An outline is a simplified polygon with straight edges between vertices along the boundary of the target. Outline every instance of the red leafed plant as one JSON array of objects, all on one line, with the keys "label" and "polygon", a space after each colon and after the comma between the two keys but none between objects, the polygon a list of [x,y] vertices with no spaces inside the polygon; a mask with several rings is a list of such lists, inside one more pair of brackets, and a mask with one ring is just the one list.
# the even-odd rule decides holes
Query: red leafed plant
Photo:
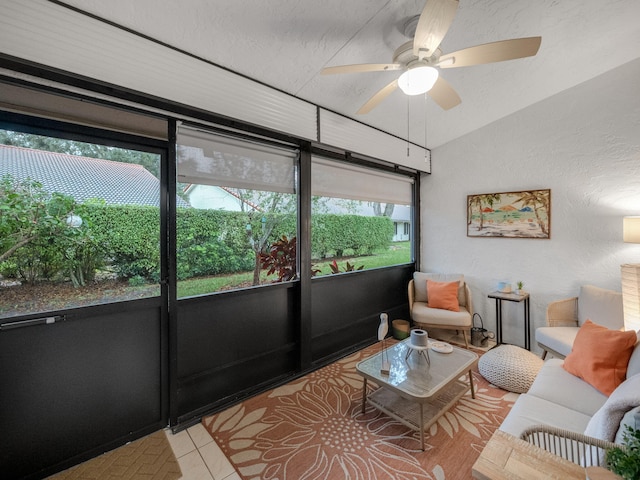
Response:
[{"label": "red leafed plant", "polygon": [[[267,253],[260,253],[260,260],[263,271],[268,268],[267,275],[271,275],[277,273],[278,277],[273,283],[295,280],[297,276],[296,260],[297,248],[297,241],[295,236],[289,239],[284,234],[281,238],[272,244]],[[321,271],[312,266],[311,277],[316,275]]]},{"label": "red leafed plant", "polygon": [[[362,265],[357,268],[356,269],[355,264],[351,264],[348,260],[343,270],[345,272],[350,272],[356,270],[361,270],[365,267]],[[340,268],[337,263],[335,259],[330,265],[333,274],[336,274],[341,273]]]},{"label": "red leafed plant", "polygon": [[268,270],[267,275],[277,274],[278,278],[273,282],[281,282],[294,280],[297,275],[296,261],[297,245],[297,241],[296,237],[289,238],[285,234],[271,245],[267,253],[260,253],[260,259],[263,270]]},{"label": "red leafed plant", "polygon": [[[273,282],[274,283],[296,280],[297,276],[296,258],[297,252],[297,241],[296,237],[289,238],[285,234],[272,244],[266,253],[261,253],[260,258],[261,268],[267,271],[267,275],[272,275],[276,273],[277,277]],[[341,272],[349,272],[363,269],[364,265],[357,267],[353,264],[347,261]],[[333,274],[341,273],[340,268],[335,260],[329,265]],[[321,271],[312,265],[311,276],[315,276]]]}]

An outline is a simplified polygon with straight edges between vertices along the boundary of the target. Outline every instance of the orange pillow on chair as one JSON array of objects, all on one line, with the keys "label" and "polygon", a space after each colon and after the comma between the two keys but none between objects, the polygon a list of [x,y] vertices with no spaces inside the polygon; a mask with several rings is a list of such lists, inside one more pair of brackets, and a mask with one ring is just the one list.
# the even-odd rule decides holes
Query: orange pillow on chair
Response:
[{"label": "orange pillow on chair", "polygon": [[449,282],[438,282],[430,280],[427,280],[427,298],[429,307],[459,312],[458,291],[459,285],[459,281]]},{"label": "orange pillow on chair", "polygon": [[637,335],[635,331],[627,331],[611,330],[606,327],[594,323],[587,319],[580,328],[575,338],[571,353],[566,357],[563,366],[566,371],[582,379],[604,394],[608,396],[626,379],[627,366],[637,340]]}]

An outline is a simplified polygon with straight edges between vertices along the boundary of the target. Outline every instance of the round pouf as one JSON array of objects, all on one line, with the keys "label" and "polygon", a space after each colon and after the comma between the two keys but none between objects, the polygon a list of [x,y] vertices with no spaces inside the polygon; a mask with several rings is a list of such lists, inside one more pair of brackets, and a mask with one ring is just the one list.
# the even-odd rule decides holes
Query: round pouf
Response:
[{"label": "round pouf", "polygon": [[501,345],[490,350],[480,357],[478,364],[478,370],[483,377],[492,384],[506,390],[517,393],[526,393],[530,387],[543,364],[543,360],[534,354],[520,347],[512,345]]}]

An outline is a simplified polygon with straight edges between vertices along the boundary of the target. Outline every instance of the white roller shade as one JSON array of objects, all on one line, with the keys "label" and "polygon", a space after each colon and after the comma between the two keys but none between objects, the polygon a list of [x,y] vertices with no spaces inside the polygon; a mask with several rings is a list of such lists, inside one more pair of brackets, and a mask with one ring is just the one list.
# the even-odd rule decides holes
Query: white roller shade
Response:
[{"label": "white roller shade", "polygon": [[178,129],[177,144],[177,181],[184,183],[201,184],[286,193],[295,193],[296,180],[295,176],[298,151],[250,141],[244,139],[201,131],[182,126]]},{"label": "white roller shade", "polygon": [[392,203],[396,205],[412,205],[412,189],[413,179],[406,176],[396,175],[354,165],[336,162],[314,156],[312,166],[312,195],[339,198],[386,203]]}]

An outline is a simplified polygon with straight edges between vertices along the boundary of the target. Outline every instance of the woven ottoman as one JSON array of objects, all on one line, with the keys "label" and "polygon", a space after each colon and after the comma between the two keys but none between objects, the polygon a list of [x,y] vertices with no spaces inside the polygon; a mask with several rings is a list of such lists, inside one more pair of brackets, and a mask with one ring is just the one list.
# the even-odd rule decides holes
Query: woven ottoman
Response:
[{"label": "woven ottoman", "polygon": [[505,390],[517,393],[526,393],[530,387],[543,364],[543,360],[539,357],[529,351],[517,346],[503,344],[492,349],[480,357],[478,364],[478,370],[483,377],[492,384]]}]

